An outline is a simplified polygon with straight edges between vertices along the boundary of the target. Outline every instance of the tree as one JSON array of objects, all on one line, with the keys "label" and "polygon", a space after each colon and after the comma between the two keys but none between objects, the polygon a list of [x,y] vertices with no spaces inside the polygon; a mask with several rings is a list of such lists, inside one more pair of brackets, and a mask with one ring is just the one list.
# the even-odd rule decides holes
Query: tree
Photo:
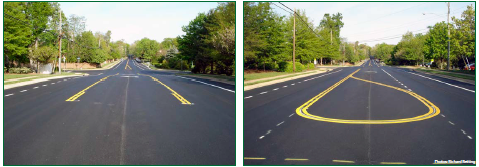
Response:
[{"label": "tree", "polygon": [[473,61],[475,59],[475,35],[475,10],[473,5],[469,5],[466,10],[462,13],[460,18],[453,17],[452,20],[455,26],[456,30],[454,34],[451,34],[452,38],[451,43],[451,47],[454,48],[453,53],[459,57],[463,60],[464,64],[468,64],[465,59]]},{"label": "tree", "polygon": [[25,3],[19,2],[4,2],[4,60],[6,67],[10,67],[10,62],[16,61],[19,62],[23,62],[27,61],[28,46],[31,44],[31,33],[30,24],[27,20],[24,12],[26,7]]},{"label": "tree", "polygon": [[447,58],[447,43],[448,39],[447,34],[447,24],[443,21],[444,22],[436,23],[433,27],[429,27],[428,36],[427,36],[424,48],[425,56],[428,59],[433,59],[438,61],[440,65],[439,68],[443,69],[444,60]]},{"label": "tree", "polygon": [[[42,46],[35,49],[29,54],[29,58],[35,62],[36,64],[37,73],[39,73],[39,65],[40,63],[45,64],[52,62],[56,57],[57,56],[55,51],[57,51],[50,46]],[[52,70],[53,72],[53,69]]]}]

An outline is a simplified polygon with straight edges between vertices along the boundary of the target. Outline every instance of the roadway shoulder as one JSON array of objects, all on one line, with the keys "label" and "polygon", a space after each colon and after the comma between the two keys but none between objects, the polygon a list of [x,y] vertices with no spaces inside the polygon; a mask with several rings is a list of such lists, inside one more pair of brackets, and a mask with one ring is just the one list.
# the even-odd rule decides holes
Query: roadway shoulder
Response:
[{"label": "roadway shoulder", "polygon": [[408,68],[400,68],[403,69],[408,70],[416,72],[425,74],[439,77],[448,79],[469,84],[475,85],[475,80],[471,80],[459,78],[445,75],[432,73],[422,71]]}]

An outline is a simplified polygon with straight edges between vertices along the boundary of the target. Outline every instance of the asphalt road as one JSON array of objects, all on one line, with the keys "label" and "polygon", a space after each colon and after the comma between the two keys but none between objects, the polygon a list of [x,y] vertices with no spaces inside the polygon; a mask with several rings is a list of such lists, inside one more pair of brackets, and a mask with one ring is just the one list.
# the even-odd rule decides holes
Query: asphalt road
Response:
[{"label": "asphalt road", "polygon": [[475,86],[447,79],[427,75],[393,67],[381,66],[370,60],[362,66],[341,68],[329,72],[256,89],[244,92],[244,165],[381,165],[388,164],[431,165],[437,160],[475,160]]},{"label": "asphalt road", "polygon": [[58,79],[27,86],[4,90],[4,165],[235,165],[235,99],[234,86],[197,79],[188,79],[175,76],[172,72],[151,70],[133,60],[125,60],[109,70],[99,71],[91,71],[89,76],[64,79]]}]

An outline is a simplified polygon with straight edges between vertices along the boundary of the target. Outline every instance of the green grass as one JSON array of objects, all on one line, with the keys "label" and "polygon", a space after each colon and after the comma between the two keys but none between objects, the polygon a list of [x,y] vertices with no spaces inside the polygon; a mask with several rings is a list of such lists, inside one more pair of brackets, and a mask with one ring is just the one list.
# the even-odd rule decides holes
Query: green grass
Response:
[{"label": "green grass", "polygon": [[[273,77],[285,75],[297,74],[298,72],[295,73],[291,72],[265,72],[261,73],[256,73],[244,74],[245,81],[248,81],[258,79]],[[315,71],[307,71],[303,73],[303,72],[300,74],[305,74],[310,73]]]},{"label": "green grass", "polygon": [[222,79],[227,79],[225,80],[230,81],[235,82],[235,78],[234,74],[233,76],[220,75],[204,74],[196,74],[190,73],[192,74],[176,74],[178,75],[189,76],[187,75],[192,76],[202,76],[215,78]]},{"label": "green grass", "polygon": [[[11,82],[4,83],[4,85],[14,84],[17,83],[29,81],[36,79],[43,78],[54,77],[58,76],[62,76],[75,75],[74,73],[62,73],[61,75],[59,74],[4,74],[4,81],[6,81],[8,79],[14,79],[18,78],[20,80]],[[33,76],[37,76],[33,78],[20,79],[26,77],[31,77]]]},{"label": "green grass", "polygon": [[471,76],[465,75],[455,74],[443,72],[435,70],[420,69],[416,69],[420,71],[427,72],[437,74],[445,75],[454,77],[459,78],[471,80],[475,80],[475,76]]},{"label": "green grass", "polygon": [[475,75],[475,70],[471,71],[472,70],[451,70],[448,72],[452,72],[466,74]]},{"label": "green grass", "polygon": [[[307,74],[315,71],[308,71],[310,72],[302,73],[297,73],[293,75],[289,75],[282,77],[275,78],[263,80],[255,82],[249,83],[245,83],[244,86],[254,85],[257,84],[271,81],[281,79],[293,77]],[[292,73],[287,73],[290,74]],[[323,71],[322,69],[321,71]]]}]

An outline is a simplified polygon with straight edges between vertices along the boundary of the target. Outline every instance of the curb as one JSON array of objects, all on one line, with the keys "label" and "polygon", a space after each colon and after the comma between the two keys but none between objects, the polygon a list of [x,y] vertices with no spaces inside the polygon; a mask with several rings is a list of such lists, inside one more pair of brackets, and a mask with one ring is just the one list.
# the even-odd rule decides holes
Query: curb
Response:
[{"label": "curb", "polygon": [[48,81],[52,79],[57,79],[71,77],[75,77],[82,76],[82,75],[70,75],[68,76],[60,76],[44,78],[34,79],[30,81],[22,82],[8,85],[4,85],[4,89],[2,90],[5,90],[18,87],[30,85],[34,84]]}]

